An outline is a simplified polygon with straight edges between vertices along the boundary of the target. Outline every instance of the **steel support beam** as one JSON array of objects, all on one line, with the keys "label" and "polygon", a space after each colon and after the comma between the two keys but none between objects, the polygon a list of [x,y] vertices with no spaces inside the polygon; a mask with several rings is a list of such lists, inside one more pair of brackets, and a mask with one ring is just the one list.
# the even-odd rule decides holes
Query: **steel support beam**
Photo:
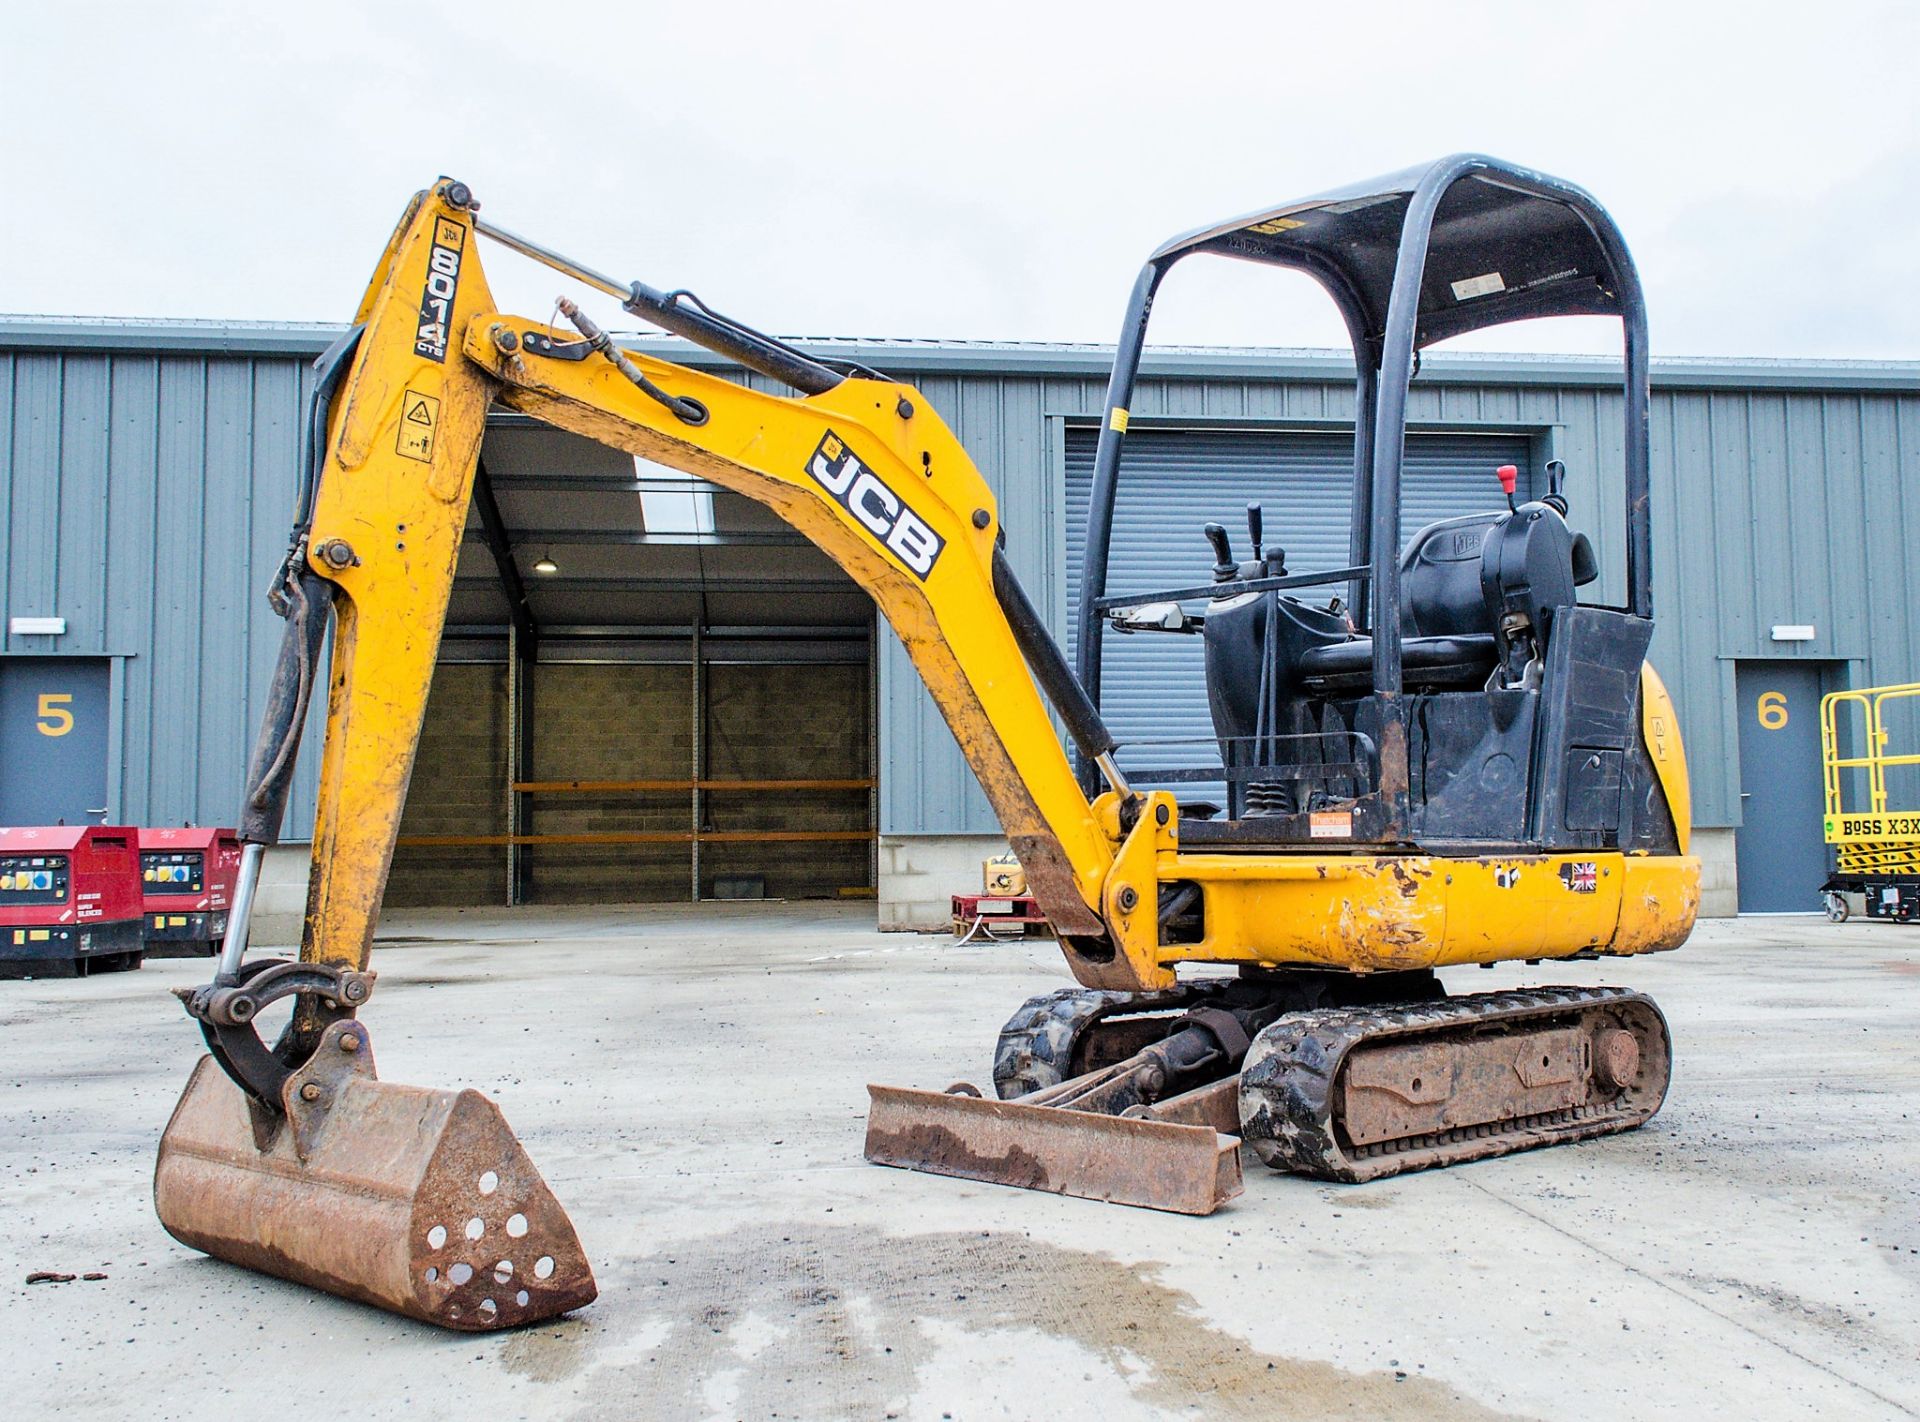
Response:
[{"label": "steel support beam", "polygon": [[508,602],[510,618],[520,645],[517,649],[522,660],[532,661],[537,651],[538,629],[533,616],[525,586],[513,557],[512,541],[498,505],[486,463],[483,456],[478,465],[473,491],[472,504],[481,522],[482,536],[495,562],[499,584]]},{"label": "steel support beam", "polygon": [[[560,547],[586,546],[809,547],[807,538],[796,532],[781,530],[751,530],[703,533],[681,532],[649,532],[642,530],[610,528],[517,528],[503,531],[508,542]],[[473,531],[467,532],[466,541],[472,542],[479,538],[492,545],[492,537],[483,528],[478,535]]]}]

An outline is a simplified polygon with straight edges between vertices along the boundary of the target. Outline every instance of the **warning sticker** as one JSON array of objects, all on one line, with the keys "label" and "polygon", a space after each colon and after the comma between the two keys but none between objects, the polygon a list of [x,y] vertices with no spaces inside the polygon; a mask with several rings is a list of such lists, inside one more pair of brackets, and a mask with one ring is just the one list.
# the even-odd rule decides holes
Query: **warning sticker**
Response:
[{"label": "warning sticker", "polygon": [[1253,233],[1264,235],[1278,235],[1305,225],[1303,220],[1282,217],[1249,226],[1246,230]]},{"label": "warning sticker", "polygon": [[1350,838],[1352,834],[1352,812],[1343,810],[1312,812],[1309,817],[1309,835],[1311,839],[1339,839]]},{"label": "warning sticker", "polygon": [[440,400],[436,397],[408,389],[403,396],[396,448],[399,455],[427,463],[432,459],[440,412]]},{"label": "warning sticker", "polygon": [[1463,301],[1504,291],[1506,287],[1500,272],[1492,272],[1451,282],[1451,289],[1456,300]]}]

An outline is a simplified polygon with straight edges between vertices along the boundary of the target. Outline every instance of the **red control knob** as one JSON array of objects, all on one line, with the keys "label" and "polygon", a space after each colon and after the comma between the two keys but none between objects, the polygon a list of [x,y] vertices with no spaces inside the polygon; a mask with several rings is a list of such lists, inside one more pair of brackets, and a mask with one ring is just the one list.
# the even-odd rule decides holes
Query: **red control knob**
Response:
[{"label": "red control knob", "polygon": [[1518,474],[1517,467],[1509,464],[1498,467],[1495,473],[1505,494],[1510,498],[1515,494]]}]

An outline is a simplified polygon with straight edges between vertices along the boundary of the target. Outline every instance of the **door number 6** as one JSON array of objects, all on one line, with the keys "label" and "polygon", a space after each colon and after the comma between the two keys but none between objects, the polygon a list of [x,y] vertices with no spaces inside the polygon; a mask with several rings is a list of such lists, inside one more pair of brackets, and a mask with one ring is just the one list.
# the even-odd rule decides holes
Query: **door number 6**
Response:
[{"label": "door number 6", "polygon": [[1760,727],[1770,730],[1779,730],[1787,725],[1789,719],[1787,701],[1784,693],[1777,691],[1764,692],[1758,699],[1757,714]]},{"label": "door number 6", "polygon": [[67,734],[74,728],[74,717],[68,705],[73,699],[72,694],[46,693],[38,697],[38,716],[36,727],[42,735],[58,738]]}]

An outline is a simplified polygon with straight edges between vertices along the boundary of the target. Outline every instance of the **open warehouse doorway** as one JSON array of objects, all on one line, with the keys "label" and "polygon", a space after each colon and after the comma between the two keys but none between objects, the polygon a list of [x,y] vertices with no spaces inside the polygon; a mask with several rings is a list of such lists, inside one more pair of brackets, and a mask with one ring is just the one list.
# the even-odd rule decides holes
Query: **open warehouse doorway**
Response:
[{"label": "open warehouse doorway", "polygon": [[392,906],[600,903],[869,895],[873,892],[876,794],[872,602],[838,567],[768,510],[741,495],[515,416],[491,423],[385,902]]}]

